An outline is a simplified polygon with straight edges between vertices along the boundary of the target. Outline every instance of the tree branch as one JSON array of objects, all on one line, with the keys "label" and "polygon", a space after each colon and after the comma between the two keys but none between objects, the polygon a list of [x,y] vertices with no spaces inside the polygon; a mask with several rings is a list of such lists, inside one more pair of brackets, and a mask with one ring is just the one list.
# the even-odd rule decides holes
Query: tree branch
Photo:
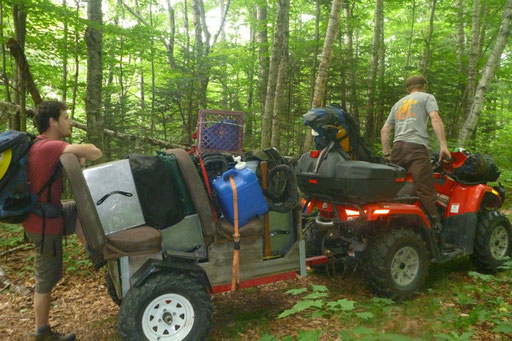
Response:
[{"label": "tree branch", "polygon": [[214,37],[214,39],[212,43],[214,46],[218,38],[224,27],[224,26],[229,9],[231,0],[228,0],[227,2],[225,11],[221,20],[221,24],[218,31]]},{"label": "tree branch", "polygon": [[25,55],[21,48],[17,42],[14,38],[10,38],[7,42],[6,45],[15,59],[18,66],[23,73],[23,78],[25,81],[25,85],[29,90],[35,105],[38,106],[42,101],[41,97],[30,72],[28,63]]}]

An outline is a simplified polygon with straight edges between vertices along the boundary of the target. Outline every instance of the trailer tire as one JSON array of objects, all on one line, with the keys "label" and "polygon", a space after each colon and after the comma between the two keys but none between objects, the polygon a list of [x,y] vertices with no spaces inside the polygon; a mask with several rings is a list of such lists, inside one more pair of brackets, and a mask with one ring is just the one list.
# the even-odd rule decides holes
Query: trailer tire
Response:
[{"label": "trailer tire", "polygon": [[113,281],[111,275],[109,271],[107,271],[105,275],[105,280],[107,291],[112,300],[116,305],[120,306],[122,301],[122,299],[118,297]]},{"label": "trailer tire", "polygon": [[188,274],[177,272],[166,272],[162,271],[149,277],[140,287],[131,287],[123,300],[119,313],[118,324],[121,340],[148,340],[167,339],[179,341],[204,340],[211,326],[212,320],[212,306],[210,296],[199,280]]}]

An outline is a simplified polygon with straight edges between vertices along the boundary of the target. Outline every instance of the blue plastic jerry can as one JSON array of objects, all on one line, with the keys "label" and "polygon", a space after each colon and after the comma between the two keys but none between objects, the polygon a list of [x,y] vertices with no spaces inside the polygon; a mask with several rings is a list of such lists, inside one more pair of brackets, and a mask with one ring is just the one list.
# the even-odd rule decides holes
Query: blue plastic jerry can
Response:
[{"label": "blue plastic jerry can", "polygon": [[247,168],[244,162],[238,162],[236,166],[222,174],[222,176],[216,178],[211,181],[213,187],[216,192],[220,202],[223,214],[230,222],[234,224],[234,212],[233,193],[229,177],[233,178],[237,190],[238,206],[238,211],[239,227],[246,225],[251,218],[267,213],[269,209],[256,175],[251,169]]}]

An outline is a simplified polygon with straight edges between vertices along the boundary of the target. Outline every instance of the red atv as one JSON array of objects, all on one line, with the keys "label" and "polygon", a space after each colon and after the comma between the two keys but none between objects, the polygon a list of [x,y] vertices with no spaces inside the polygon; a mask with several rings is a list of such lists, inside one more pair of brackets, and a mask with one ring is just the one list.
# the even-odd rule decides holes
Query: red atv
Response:
[{"label": "red atv", "polygon": [[[418,197],[413,196],[412,178],[405,174],[405,170],[395,165],[346,160],[331,144],[329,148],[304,154],[298,162],[297,171],[298,184],[305,196],[304,211],[309,218],[304,231],[309,253],[308,257],[322,255],[308,264],[313,265],[329,260],[362,264],[367,282],[376,294],[399,300],[412,296],[424,283],[429,263],[442,263],[457,257],[468,255],[480,272],[494,272],[512,252],[512,227],[506,216],[498,211],[504,200],[505,192],[501,185],[493,188],[482,181],[465,182],[456,176],[454,170],[464,163],[466,155],[460,152],[452,153],[452,163],[441,166],[433,161],[436,188],[438,195],[437,204],[442,220],[442,237],[432,228],[431,219]],[[443,250],[439,241],[443,239],[454,247]],[[318,214],[311,214],[316,207]]]}]

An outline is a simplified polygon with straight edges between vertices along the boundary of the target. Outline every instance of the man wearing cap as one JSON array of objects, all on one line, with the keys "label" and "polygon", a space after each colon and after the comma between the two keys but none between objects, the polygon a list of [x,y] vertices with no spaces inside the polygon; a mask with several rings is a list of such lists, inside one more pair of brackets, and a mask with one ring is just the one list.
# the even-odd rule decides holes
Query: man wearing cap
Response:
[{"label": "man wearing cap", "polygon": [[[421,200],[432,217],[434,230],[438,234],[442,247],[448,248],[441,236],[441,225],[436,207],[436,193],[432,168],[429,153],[429,136],[427,132],[427,124],[429,117],[440,145],[439,161],[452,158],[447,146],[443,122],[439,114],[438,106],[434,96],[425,92],[426,80],[423,76],[417,75],[408,78],[405,83],[406,90],[409,94],[401,99],[393,106],[387,119],[381,130],[381,139],[384,156],[387,160],[404,168],[412,175],[415,193]],[[394,126],[394,138],[392,151],[390,153],[390,133]]]}]

